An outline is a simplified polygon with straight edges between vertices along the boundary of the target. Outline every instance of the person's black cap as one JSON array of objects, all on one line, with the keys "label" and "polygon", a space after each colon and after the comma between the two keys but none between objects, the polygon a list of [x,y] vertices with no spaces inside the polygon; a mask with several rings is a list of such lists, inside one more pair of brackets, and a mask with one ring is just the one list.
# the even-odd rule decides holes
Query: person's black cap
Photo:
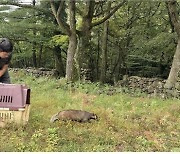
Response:
[{"label": "person's black cap", "polygon": [[0,38],[0,51],[11,52],[12,52],[13,49],[13,45],[9,39],[5,38]]}]

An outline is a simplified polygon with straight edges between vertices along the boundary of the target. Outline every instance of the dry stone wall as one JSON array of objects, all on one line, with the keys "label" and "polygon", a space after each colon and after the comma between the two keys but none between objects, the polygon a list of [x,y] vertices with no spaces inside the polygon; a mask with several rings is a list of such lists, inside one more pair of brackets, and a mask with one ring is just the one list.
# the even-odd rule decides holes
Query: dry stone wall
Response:
[{"label": "dry stone wall", "polygon": [[175,87],[176,88],[170,89],[165,89],[164,87],[166,80],[165,80],[158,78],[145,78],[136,76],[132,76],[128,77],[129,76],[124,76],[122,80],[117,83],[117,85],[121,87],[125,87],[129,89],[127,90],[133,91],[137,91],[138,89],[141,93],[145,93],[149,95],[147,96],[152,96],[164,98],[174,97],[176,98],[180,98],[180,83],[178,82]]},{"label": "dry stone wall", "polygon": [[53,69],[39,68],[37,69],[29,67],[29,68],[24,69],[18,68],[9,68],[10,71],[15,72],[22,71],[26,74],[31,74],[35,76],[35,77],[46,76],[46,77],[53,76],[55,74],[55,70]]}]

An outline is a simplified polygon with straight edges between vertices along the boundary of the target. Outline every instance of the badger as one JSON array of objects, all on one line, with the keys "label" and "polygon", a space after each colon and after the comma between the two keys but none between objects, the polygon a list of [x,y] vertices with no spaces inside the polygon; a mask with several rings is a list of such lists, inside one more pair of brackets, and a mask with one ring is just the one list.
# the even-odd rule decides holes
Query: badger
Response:
[{"label": "badger", "polygon": [[69,110],[64,110],[59,112],[51,117],[50,122],[52,123],[56,121],[57,120],[67,121],[68,120],[80,122],[87,122],[91,120],[92,119],[97,120],[98,118],[96,114],[87,112],[88,111],[76,110],[71,109]]}]

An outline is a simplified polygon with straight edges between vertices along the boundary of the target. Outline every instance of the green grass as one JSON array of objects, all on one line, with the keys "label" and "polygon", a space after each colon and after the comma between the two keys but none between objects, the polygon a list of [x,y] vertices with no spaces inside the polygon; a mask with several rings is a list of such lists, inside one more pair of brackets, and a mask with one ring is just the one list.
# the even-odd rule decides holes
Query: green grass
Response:
[{"label": "green grass", "polygon": [[[4,128],[0,128],[1,137],[0,140],[0,151],[17,152],[27,151],[34,152],[52,151],[65,152],[94,152],[135,151],[147,152],[150,151],[171,151],[180,152],[180,100],[172,99],[163,100],[158,98],[148,98],[143,94],[142,96],[134,97],[120,92],[109,96],[107,93],[112,87],[105,85],[104,86],[97,83],[92,84],[76,83],[70,89],[70,85],[66,84],[64,79],[57,80],[52,78],[36,78],[30,75],[28,76],[21,72],[11,73],[12,83],[19,83],[28,85],[31,89],[31,103],[30,118],[28,124],[25,126],[18,126],[14,124],[9,124]],[[64,122],[60,121],[53,124],[49,123],[51,116],[59,111],[66,109],[80,109],[96,113],[99,117],[99,121],[93,121],[90,123]],[[116,89],[117,91],[121,91],[120,89]]]}]

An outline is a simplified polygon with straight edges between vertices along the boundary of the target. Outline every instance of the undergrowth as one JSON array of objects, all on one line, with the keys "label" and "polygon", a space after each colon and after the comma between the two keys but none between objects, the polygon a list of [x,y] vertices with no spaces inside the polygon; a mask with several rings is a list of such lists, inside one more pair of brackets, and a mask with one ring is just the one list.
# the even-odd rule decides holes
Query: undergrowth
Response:
[{"label": "undergrowth", "polygon": [[[93,152],[136,151],[144,152],[155,151],[180,152],[180,101],[176,99],[168,99],[164,100],[159,98],[149,98],[145,95],[140,95],[138,93],[133,96],[125,93],[125,90],[107,85],[102,85],[98,83],[84,83],[80,82],[72,83],[68,83],[63,79],[46,78],[44,77],[36,78],[30,75],[28,76],[21,71],[14,73],[11,72],[12,83],[25,84],[29,86],[31,90],[31,107],[29,121],[27,125],[23,126],[18,126],[12,123],[7,125],[5,128],[0,128],[1,137],[0,140],[0,151],[17,152],[23,152],[27,151],[34,152],[83,152]],[[99,121],[92,121],[89,123],[66,122],[60,121],[52,124],[49,121],[52,115],[64,109],[78,109],[96,113],[99,117]]]}]

